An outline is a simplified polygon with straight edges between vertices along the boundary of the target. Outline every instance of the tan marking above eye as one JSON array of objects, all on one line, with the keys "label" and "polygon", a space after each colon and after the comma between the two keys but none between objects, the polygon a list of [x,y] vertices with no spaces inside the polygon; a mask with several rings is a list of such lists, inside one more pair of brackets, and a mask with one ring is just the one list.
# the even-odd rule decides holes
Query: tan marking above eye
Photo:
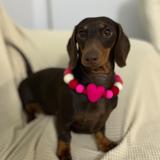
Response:
[{"label": "tan marking above eye", "polygon": [[106,26],[104,24],[100,24],[100,26],[102,29]]},{"label": "tan marking above eye", "polygon": [[84,26],[84,30],[88,29],[87,28],[87,26]]}]

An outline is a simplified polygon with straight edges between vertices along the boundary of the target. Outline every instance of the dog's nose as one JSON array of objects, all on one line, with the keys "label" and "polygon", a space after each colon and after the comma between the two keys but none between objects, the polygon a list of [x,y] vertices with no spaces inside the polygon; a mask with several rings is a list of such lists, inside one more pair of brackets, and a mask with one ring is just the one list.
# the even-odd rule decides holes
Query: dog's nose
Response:
[{"label": "dog's nose", "polygon": [[88,52],[89,53],[85,53],[84,57],[85,61],[89,64],[93,64],[97,63],[99,58],[99,54],[95,52],[92,53]]}]

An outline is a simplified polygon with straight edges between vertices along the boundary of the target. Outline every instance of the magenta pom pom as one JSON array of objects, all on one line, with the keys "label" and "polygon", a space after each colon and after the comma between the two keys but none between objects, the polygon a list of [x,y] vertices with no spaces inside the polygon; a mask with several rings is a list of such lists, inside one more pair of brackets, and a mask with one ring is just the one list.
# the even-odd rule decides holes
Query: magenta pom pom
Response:
[{"label": "magenta pom pom", "polygon": [[106,98],[110,99],[111,98],[113,97],[113,92],[111,90],[107,90],[106,93]]},{"label": "magenta pom pom", "polygon": [[73,70],[69,67],[66,69],[71,71]]},{"label": "magenta pom pom", "polygon": [[115,73],[115,78],[120,78],[120,76],[116,74]]},{"label": "magenta pom pom", "polygon": [[121,78],[116,78],[116,82],[121,82],[119,83],[123,84],[123,82]]},{"label": "magenta pom pom", "polygon": [[82,84],[78,84],[76,88],[76,92],[78,93],[82,93],[84,90],[85,89],[83,85]]},{"label": "magenta pom pom", "polygon": [[71,71],[67,70],[65,70],[64,73],[64,75],[71,73],[73,73]]},{"label": "magenta pom pom", "polygon": [[64,75],[71,73],[72,73],[72,69],[69,67],[64,71]]},{"label": "magenta pom pom", "polygon": [[116,83],[117,82],[121,82],[119,83],[123,84],[123,82],[120,76],[115,74]]}]

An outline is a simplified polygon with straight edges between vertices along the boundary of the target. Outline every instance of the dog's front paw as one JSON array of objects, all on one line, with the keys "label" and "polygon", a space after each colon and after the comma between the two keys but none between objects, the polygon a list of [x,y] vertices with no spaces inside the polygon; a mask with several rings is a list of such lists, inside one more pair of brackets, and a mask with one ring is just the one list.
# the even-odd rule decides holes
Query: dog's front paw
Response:
[{"label": "dog's front paw", "polygon": [[72,159],[71,156],[70,149],[70,145],[61,140],[59,140],[58,144],[57,155],[59,159],[60,160],[71,160]]},{"label": "dog's front paw", "polygon": [[106,137],[105,136],[101,131],[100,131],[96,133],[95,136],[97,140],[98,148],[103,151],[106,152],[112,149],[117,146],[117,143],[114,142],[110,140]]},{"label": "dog's front paw", "polygon": [[102,142],[98,144],[98,146],[102,151],[107,152],[117,146],[117,143],[114,142],[109,140],[105,137],[103,140],[104,141],[100,141]]},{"label": "dog's front paw", "polygon": [[63,152],[65,153],[63,153],[60,155],[58,155],[59,160],[71,160],[71,154],[69,153]]}]

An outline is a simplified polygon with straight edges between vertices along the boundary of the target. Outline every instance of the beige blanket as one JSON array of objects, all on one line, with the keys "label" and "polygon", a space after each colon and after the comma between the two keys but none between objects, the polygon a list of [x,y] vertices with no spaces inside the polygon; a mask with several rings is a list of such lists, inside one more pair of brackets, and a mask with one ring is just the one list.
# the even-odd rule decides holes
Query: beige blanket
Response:
[{"label": "beige blanket", "polygon": [[[49,67],[62,67],[66,68],[68,63],[68,56],[66,50],[66,45],[71,33],[67,31],[35,31],[23,29],[15,24],[6,14],[1,5],[0,8],[0,160],[57,160],[56,154],[57,142],[57,136],[55,126],[55,117],[49,116],[37,115],[37,119],[26,125],[26,116],[21,108],[21,104],[17,90],[18,83],[26,76],[23,60],[19,54],[11,47],[5,44],[6,40],[11,42],[18,46],[25,53],[31,64],[34,71]],[[114,110],[106,123],[106,136],[112,140],[118,142],[119,144],[116,148],[106,153],[98,151],[94,135],[76,134],[72,133],[71,152],[74,160],[156,160],[160,160],[160,57],[149,43],[131,39],[131,50],[127,62],[127,66],[121,69],[121,68],[116,67],[117,74],[120,74],[124,81],[124,87],[119,96],[119,100],[117,108]]]}]

